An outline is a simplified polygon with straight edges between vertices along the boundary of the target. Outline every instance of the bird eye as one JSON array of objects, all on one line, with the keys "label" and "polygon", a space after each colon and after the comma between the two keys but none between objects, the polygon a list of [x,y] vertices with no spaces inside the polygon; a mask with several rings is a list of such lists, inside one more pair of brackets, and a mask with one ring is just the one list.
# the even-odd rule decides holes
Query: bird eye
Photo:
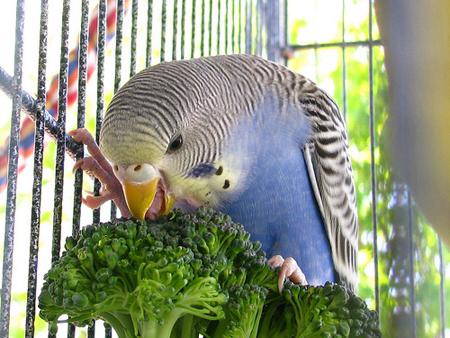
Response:
[{"label": "bird eye", "polygon": [[167,150],[167,153],[172,153],[176,151],[181,148],[181,147],[183,143],[183,139],[181,134],[180,134],[176,136],[170,143]]}]

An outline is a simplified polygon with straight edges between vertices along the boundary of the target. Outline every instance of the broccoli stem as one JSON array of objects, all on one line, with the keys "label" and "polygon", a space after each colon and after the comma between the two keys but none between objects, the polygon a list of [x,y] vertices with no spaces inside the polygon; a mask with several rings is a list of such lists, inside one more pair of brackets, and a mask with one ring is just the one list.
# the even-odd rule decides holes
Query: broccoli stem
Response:
[{"label": "broccoli stem", "polygon": [[198,338],[198,332],[196,331],[194,323],[195,323],[195,317],[192,315],[188,314],[183,316],[176,322],[171,334],[171,338]]},{"label": "broccoli stem", "polygon": [[164,321],[161,326],[160,324],[153,320],[147,320],[140,323],[140,334],[139,338],[152,338],[156,337],[161,338],[170,338],[173,328],[176,322],[181,315],[183,311],[174,309],[168,316],[164,318]]},{"label": "broccoli stem", "polygon": [[110,324],[114,330],[117,334],[119,338],[131,338],[135,337],[135,336],[132,323],[131,325],[123,320],[120,319],[116,316],[111,313],[103,313],[100,317]]}]

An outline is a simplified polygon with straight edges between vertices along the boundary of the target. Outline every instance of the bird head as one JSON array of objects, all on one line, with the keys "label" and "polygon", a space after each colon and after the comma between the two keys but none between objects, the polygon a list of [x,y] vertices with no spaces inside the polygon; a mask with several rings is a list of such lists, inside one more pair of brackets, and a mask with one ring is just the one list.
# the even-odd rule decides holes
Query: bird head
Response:
[{"label": "bird head", "polygon": [[106,112],[100,135],[100,147],[104,155],[111,163],[115,174],[121,183],[130,212],[136,219],[153,218],[160,214],[167,213],[176,202],[196,207],[207,204],[213,206],[217,205],[224,195],[236,190],[236,184],[242,175],[237,159],[223,156],[222,149],[232,120],[233,112],[238,109],[229,99],[230,91],[228,86],[216,87],[210,85],[212,73],[220,77],[220,72],[215,72],[210,69],[208,63],[192,60],[159,64],[137,74],[118,91],[112,100]]}]

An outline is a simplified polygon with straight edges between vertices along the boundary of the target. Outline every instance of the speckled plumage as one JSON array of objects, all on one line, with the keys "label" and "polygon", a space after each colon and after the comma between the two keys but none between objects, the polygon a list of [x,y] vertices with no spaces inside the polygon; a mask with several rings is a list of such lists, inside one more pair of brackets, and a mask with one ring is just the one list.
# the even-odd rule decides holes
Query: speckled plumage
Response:
[{"label": "speckled plumage", "polygon": [[[352,286],[357,285],[356,260],[358,232],[352,171],[348,154],[345,124],[334,101],[311,81],[281,66],[254,56],[231,55],[164,63],[147,69],[138,74],[120,89],[112,101],[105,116],[100,141],[101,150],[112,163],[122,165],[149,163],[160,170],[181,205],[195,205],[208,204],[226,211],[244,222],[253,236],[262,241],[264,247],[272,254],[280,253],[297,259],[309,280],[323,281],[334,277],[333,265],[340,279]],[[166,152],[170,141],[182,134],[183,146],[175,152]]]}]

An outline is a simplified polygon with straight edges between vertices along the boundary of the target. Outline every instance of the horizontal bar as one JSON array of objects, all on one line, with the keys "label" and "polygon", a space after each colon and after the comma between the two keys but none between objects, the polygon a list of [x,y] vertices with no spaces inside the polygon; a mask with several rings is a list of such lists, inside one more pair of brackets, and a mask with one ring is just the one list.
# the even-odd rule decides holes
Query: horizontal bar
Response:
[{"label": "horizontal bar", "polygon": [[[34,120],[36,120],[36,115],[37,105],[36,101],[30,94],[23,90],[21,91],[22,103],[22,109]],[[11,97],[14,95],[12,83],[14,78],[8,74],[1,66],[0,68],[0,90],[1,90]],[[46,132],[52,137],[56,140],[57,131],[58,127],[57,122],[48,111],[45,110],[44,117],[44,123]],[[68,135],[66,135],[66,141],[67,151],[70,156],[75,159],[78,153],[82,151],[82,145],[76,142]]]},{"label": "horizontal bar", "polygon": [[343,47],[347,47],[370,46],[374,46],[381,45],[381,40],[371,40],[373,41],[365,40],[361,40],[359,41],[345,41],[325,43],[299,44],[301,45],[288,45],[284,50],[288,49],[289,50],[294,50],[315,49],[322,48]]}]

